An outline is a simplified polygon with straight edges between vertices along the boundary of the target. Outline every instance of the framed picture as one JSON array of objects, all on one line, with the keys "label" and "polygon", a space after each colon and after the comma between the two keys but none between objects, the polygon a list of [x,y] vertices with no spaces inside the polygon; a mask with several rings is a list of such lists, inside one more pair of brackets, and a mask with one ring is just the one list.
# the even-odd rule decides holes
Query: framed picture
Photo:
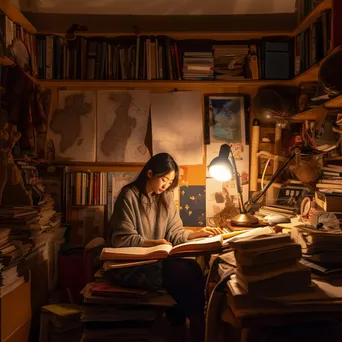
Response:
[{"label": "framed picture", "polygon": [[209,94],[205,96],[205,103],[204,138],[205,144],[216,143],[241,144],[245,145],[249,145],[249,107],[250,99],[248,95],[240,94]]}]

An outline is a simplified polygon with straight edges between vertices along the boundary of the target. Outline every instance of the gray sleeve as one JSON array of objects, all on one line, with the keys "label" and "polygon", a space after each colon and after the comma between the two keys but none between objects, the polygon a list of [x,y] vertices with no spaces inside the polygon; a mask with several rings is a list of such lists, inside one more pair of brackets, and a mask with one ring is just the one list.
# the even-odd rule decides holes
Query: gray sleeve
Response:
[{"label": "gray sleeve", "polygon": [[141,235],[139,235],[136,229],[136,218],[131,199],[130,201],[129,190],[120,194],[115,202],[114,211],[109,223],[109,229],[111,233],[111,243],[113,247],[139,247],[143,245],[143,239]]},{"label": "gray sleeve", "polygon": [[183,223],[181,219],[173,198],[173,193],[169,196],[168,219],[166,230],[166,240],[171,242],[173,245],[177,245],[188,241],[188,236],[191,232],[192,231],[185,230],[183,226]]}]

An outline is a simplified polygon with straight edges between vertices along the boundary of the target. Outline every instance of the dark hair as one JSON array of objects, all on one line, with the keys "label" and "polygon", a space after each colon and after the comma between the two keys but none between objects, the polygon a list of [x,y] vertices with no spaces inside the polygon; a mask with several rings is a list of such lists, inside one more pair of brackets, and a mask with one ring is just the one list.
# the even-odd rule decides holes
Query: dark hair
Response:
[{"label": "dark hair", "polygon": [[133,183],[139,190],[142,194],[146,195],[146,185],[148,181],[148,171],[151,170],[154,177],[160,178],[173,171],[175,172],[175,176],[172,184],[168,189],[168,191],[173,190],[178,184],[179,173],[179,169],[177,164],[172,157],[167,153],[160,153],[153,156],[145,165],[137,178]]},{"label": "dark hair", "polygon": [[151,157],[149,161],[145,165],[135,181],[131,183],[137,187],[139,192],[140,205],[142,206],[142,197],[145,196],[149,201],[149,198],[146,192],[146,186],[149,179],[148,176],[148,171],[151,170],[154,177],[160,178],[173,171],[175,172],[175,176],[171,185],[167,190],[158,196],[158,210],[160,210],[160,203],[167,211],[167,202],[165,198],[165,192],[173,190],[178,185],[179,173],[179,168],[172,156],[167,153],[160,153]]}]

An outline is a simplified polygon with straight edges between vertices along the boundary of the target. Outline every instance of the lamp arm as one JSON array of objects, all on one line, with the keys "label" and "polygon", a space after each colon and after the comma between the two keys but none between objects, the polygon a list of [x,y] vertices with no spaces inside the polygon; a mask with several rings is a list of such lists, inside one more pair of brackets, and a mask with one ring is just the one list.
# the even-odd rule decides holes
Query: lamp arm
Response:
[{"label": "lamp arm", "polygon": [[270,180],[266,185],[261,191],[259,194],[254,197],[253,197],[245,203],[244,204],[245,208],[248,207],[253,204],[257,203],[258,200],[266,193],[269,188],[275,181],[282,172],[286,169],[288,165],[294,158],[297,154],[296,150],[294,153],[292,150],[282,165],[273,175]]},{"label": "lamp arm", "polygon": [[244,204],[243,197],[243,192],[240,179],[240,175],[237,169],[236,164],[236,163],[232,150],[230,149],[232,165],[235,178],[235,182],[236,184],[237,190],[239,197],[239,202],[240,210],[241,214],[246,214],[247,212],[246,208]]}]

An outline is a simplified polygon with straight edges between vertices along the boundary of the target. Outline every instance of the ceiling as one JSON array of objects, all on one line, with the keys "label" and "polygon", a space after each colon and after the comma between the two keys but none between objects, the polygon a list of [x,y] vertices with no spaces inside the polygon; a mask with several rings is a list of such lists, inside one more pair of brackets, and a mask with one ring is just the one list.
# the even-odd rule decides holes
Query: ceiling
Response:
[{"label": "ceiling", "polygon": [[112,14],[153,15],[218,15],[241,14],[259,14],[282,13],[293,13],[295,6],[295,0],[94,0],[12,0],[23,11],[29,12],[75,14]]}]

